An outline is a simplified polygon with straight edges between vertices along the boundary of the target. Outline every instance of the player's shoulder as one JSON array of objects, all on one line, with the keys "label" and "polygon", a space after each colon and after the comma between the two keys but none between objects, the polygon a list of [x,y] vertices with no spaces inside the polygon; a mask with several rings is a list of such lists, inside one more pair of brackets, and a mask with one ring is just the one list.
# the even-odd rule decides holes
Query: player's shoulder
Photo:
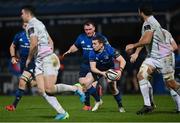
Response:
[{"label": "player's shoulder", "polygon": [[23,29],[22,31],[17,32],[15,35],[15,37],[20,37],[26,33]]}]

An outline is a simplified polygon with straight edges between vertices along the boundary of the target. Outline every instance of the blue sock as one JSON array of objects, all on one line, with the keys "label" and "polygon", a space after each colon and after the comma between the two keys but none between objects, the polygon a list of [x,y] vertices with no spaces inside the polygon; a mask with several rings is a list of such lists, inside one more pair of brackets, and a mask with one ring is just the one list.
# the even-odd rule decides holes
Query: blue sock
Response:
[{"label": "blue sock", "polygon": [[114,95],[114,97],[118,105],[118,107],[122,107],[121,99],[122,101],[121,97],[120,92],[116,95]]},{"label": "blue sock", "polygon": [[21,99],[22,95],[24,95],[24,93],[25,91],[21,89],[17,89],[15,95],[16,96],[14,101],[13,104],[16,109],[16,107],[17,105]]},{"label": "blue sock", "polygon": [[87,90],[90,94],[91,95],[93,96],[97,103],[98,102],[100,101],[100,97],[97,92],[96,88],[94,88],[93,86]]},{"label": "blue sock", "polygon": [[89,92],[85,92],[85,96],[86,96],[84,104],[87,106],[90,106],[90,96]]}]

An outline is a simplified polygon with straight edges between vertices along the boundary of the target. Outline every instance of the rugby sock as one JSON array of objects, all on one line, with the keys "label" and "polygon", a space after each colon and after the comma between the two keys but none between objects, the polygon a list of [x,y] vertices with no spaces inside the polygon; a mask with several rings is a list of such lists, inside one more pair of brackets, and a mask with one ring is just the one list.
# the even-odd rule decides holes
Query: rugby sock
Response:
[{"label": "rugby sock", "polygon": [[149,92],[150,99],[151,105],[151,107],[153,103],[154,104],[153,91],[152,84],[151,86],[150,82],[148,82]]},{"label": "rugby sock", "polygon": [[60,113],[64,114],[65,112],[65,111],[60,104],[55,96],[49,96],[45,93],[44,92],[43,96],[50,105],[59,113]]},{"label": "rugby sock", "polygon": [[15,95],[16,96],[14,101],[13,104],[16,109],[17,105],[21,99],[21,98],[24,94],[25,91],[21,89],[17,89]]},{"label": "rugby sock", "polygon": [[77,89],[77,88],[71,85],[61,84],[57,84],[55,85],[56,91],[57,92],[62,92],[71,91],[75,92]]},{"label": "rugby sock", "polygon": [[122,107],[121,99],[122,101],[121,97],[120,92],[118,94],[114,95],[113,95],[118,105],[118,107]]},{"label": "rugby sock", "polygon": [[176,107],[179,112],[180,110],[180,96],[176,93],[178,92],[176,92],[172,89],[170,89],[170,93],[173,99],[176,104]]},{"label": "rugby sock", "polygon": [[100,97],[97,93],[96,88],[94,88],[93,86],[86,91],[89,92],[89,94],[93,96],[97,103],[98,102],[100,101]]},{"label": "rugby sock", "polygon": [[180,97],[180,87],[179,87],[176,92],[177,92],[177,93]]},{"label": "rugby sock", "polygon": [[149,106],[151,106],[150,99],[149,89],[148,84],[149,81],[144,79],[140,81],[139,82],[140,88],[144,101],[144,105]]},{"label": "rugby sock", "polygon": [[90,106],[90,96],[89,92],[85,92],[85,96],[86,96],[84,104],[87,106]]}]

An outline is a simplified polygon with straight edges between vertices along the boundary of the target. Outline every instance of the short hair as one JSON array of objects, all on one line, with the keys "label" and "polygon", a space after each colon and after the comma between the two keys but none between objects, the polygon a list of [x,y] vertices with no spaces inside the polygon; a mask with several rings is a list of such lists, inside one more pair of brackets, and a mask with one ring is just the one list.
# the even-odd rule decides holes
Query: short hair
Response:
[{"label": "short hair", "polygon": [[24,9],[26,11],[30,12],[30,14],[34,16],[35,14],[35,8],[33,6],[29,5],[26,5],[22,7],[21,10]]},{"label": "short hair", "polygon": [[84,22],[83,26],[88,25],[86,26],[93,25],[95,27],[96,26],[94,22],[90,20],[88,20]]},{"label": "short hair", "polygon": [[144,3],[139,6],[139,11],[142,12],[147,16],[149,16],[153,14],[153,10],[151,5],[146,3],[147,4]]},{"label": "short hair", "polygon": [[104,37],[100,35],[97,35],[93,37],[92,40],[98,40],[99,43],[103,43],[104,46],[105,42],[106,42]]}]

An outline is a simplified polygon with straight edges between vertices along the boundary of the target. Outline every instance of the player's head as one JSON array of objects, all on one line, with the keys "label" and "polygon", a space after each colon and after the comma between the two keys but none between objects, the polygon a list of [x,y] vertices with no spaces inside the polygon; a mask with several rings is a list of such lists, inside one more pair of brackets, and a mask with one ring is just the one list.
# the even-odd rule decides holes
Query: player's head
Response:
[{"label": "player's head", "polygon": [[138,10],[140,17],[144,19],[146,16],[150,16],[153,15],[153,11],[151,5],[149,4],[141,4],[138,9]]},{"label": "player's head", "polygon": [[96,36],[92,38],[92,45],[94,50],[98,52],[99,51],[101,51],[104,46],[105,42],[103,37],[101,36]]},{"label": "player's head", "polygon": [[24,22],[28,22],[31,18],[35,16],[35,14],[34,7],[33,7],[29,5],[25,5],[27,6],[23,6],[21,9],[21,18],[22,18]]},{"label": "player's head", "polygon": [[95,33],[95,24],[91,21],[86,21],[83,26],[84,26],[84,30],[86,34],[88,37],[92,37]]}]

